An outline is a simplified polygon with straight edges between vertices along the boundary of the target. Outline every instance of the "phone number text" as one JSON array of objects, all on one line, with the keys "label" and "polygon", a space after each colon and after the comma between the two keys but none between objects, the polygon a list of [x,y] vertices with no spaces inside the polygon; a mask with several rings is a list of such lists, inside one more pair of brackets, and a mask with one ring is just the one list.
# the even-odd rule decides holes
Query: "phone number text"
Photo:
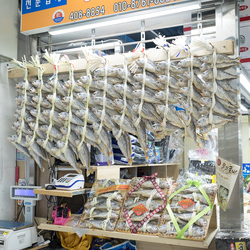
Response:
[{"label": "phone number text", "polygon": [[128,8],[135,9],[137,9],[145,7],[150,7],[152,5],[156,5],[161,4],[168,3],[171,1],[169,0],[131,0],[129,4],[127,1],[118,2],[114,3],[113,7],[113,11],[117,13],[118,12],[127,11]]},{"label": "phone number text", "polygon": [[71,21],[80,20],[85,17],[88,18],[92,17],[96,17],[100,15],[105,15],[105,6],[103,5],[104,6],[100,6],[89,8],[87,8],[85,12],[81,10],[77,11],[72,11],[70,14],[69,18]]}]

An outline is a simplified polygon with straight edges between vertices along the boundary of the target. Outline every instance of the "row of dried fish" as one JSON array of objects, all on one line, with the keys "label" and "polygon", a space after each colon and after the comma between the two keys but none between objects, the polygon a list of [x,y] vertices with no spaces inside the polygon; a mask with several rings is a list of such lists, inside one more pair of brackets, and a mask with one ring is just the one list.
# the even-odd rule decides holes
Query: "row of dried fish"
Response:
[{"label": "row of dried fish", "polygon": [[[10,140],[16,146],[23,149],[27,155],[37,159],[38,165],[41,166],[39,157],[47,159],[41,151],[45,150],[51,155],[69,163],[77,170],[83,166],[89,167],[89,157],[87,143],[82,144],[81,152],[76,149],[82,138],[85,116],[88,111],[85,141],[102,151],[108,162],[112,153],[112,147],[108,131],[112,131],[117,140],[121,150],[130,165],[132,163],[130,134],[136,135],[147,159],[147,136],[146,129],[155,134],[157,138],[161,139],[168,135],[181,136],[188,135],[199,144],[199,137],[197,137],[197,127],[200,135],[205,134],[215,127],[219,127],[234,120],[239,115],[237,102],[235,98],[237,91],[226,79],[236,79],[236,75],[228,73],[224,70],[239,64],[238,59],[232,59],[226,56],[217,54],[217,67],[216,86],[213,80],[212,55],[196,58],[192,61],[188,58],[178,61],[171,61],[170,66],[166,60],[158,63],[140,58],[135,61],[137,67],[132,68],[131,70],[120,67],[97,68],[92,74],[92,81],[88,75],[81,76],[74,85],[71,80],[61,81],[50,80],[46,82],[36,80],[30,83],[22,82],[18,83],[16,89],[21,94],[15,98],[18,108],[14,115],[18,120],[12,128],[19,134],[21,128],[23,133],[22,142],[17,145],[17,139],[14,135]],[[67,150],[64,154],[59,150],[65,146],[65,138],[68,132],[67,123],[70,118],[71,130]],[[44,149],[40,148],[47,136],[48,128],[51,139]],[[30,137],[34,135],[33,130],[36,130],[35,139],[36,144],[29,147]],[[50,131],[50,114],[53,106],[53,125]],[[53,92],[56,86],[56,96],[55,103]],[[21,117],[25,119],[24,127],[22,125]],[[37,128],[36,119],[39,115],[39,123]],[[89,99],[87,91],[88,87],[91,93]],[[25,113],[23,117],[22,112],[25,103]],[[42,97],[38,94],[41,86]],[[70,94],[71,88],[73,96],[72,101]],[[23,95],[25,87],[27,96]],[[68,111],[70,105],[72,116]],[[81,165],[76,162],[79,157]],[[137,121],[140,115],[141,119],[138,124]],[[105,104],[105,114],[102,113]],[[211,121],[211,106],[213,111]],[[99,129],[101,123],[102,125],[101,133]],[[118,136],[121,128],[121,137]],[[212,96],[215,91],[215,98]],[[143,68],[146,70],[144,75]],[[190,86],[191,78],[193,81]]]}]

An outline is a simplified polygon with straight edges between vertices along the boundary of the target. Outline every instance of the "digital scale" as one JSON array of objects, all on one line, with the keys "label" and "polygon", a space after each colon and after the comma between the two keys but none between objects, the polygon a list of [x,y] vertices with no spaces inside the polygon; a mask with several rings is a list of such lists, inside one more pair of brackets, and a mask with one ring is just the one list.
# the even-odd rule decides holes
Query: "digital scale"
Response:
[{"label": "digital scale", "polygon": [[55,184],[56,189],[73,190],[77,189],[84,188],[84,176],[81,174],[74,174],[70,173],[65,175],[56,181]]},{"label": "digital scale", "polygon": [[25,208],[25,222],[21,222],[0,220],[0,250],[17,250],[27,248],[38,242],[37,232],[36,228],[33,223],[34,217],[34,211],[37,200],[41,200],[41,196],[38,194],[34,194],[33,190],[42,187],[34,186],[10,186],[10,198],[17,200],[23,200]]}]

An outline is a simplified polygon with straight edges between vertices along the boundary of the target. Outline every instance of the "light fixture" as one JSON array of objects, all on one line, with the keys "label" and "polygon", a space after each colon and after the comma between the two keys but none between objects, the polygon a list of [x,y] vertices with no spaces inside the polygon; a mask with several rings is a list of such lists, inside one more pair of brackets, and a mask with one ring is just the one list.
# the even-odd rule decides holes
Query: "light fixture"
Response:
[{"label": "light fixture", "polygon": [[117,25],[126,23],[148,19],[156,17],[159,17],[173,14],[186,12],[188,11],[197,10],[201,8],[200,2],[198,1],[193,2],[195,3],[186,3],[188,4],[183,3],[176,5],[176,4],[169,6],[163,7],[162,5],[161,9],[164,8],[164,10],[158,11],[160,9],[153,8],[151,12],[151,10],[146,10],[132,13],[127,13],[120,16],[118,15],[114,18],[111,17],[113,16],[108,17],[109,20],[104,21],[104,19],[100,19],[91,21],[84,21],[80,23],[72,24],[63,27],[57,28],[52,29],[49,31],[50,35],[56,35],[67,34],[73,32],[81,31],[86,30],[90,30],[96,28],[100,28],[109,26],[113,25]]},{"label": "light fixture", "polygon": [[240,107],[241,111],[246,112],[248,112],[248,110],[244,105],[240,104]]}]

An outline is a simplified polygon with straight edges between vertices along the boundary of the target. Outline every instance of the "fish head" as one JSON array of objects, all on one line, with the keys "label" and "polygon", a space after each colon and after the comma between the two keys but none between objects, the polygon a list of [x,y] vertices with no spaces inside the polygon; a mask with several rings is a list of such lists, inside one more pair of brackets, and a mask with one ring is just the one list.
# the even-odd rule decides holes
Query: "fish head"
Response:
[{"label": "fish head", "polygon": [[209,113],[209,109],[207,107],[203,106],[198,110],[198,112],[199,114],[204,115],[208,114]]},{"label": "fish head", "polygon": [[62,99],[62,103],[67,104],[71,103],[70,102],[70,97],[68,95],[67,97],[63,97]]},{"label": "fish head", "polygon": [[22,109],[16,109],[16,113],[20,115],[21,115]]},{"label": "fish head", "polygon": [[102,102],[103,98],[101,97],[95,97],[93,98],[95,103],[100,104]]},{"label": "fish head", "polygon": [[32,138],[32,136],[30,135],[26,135],[25,138],[27,142],[30,142]]},{"label": "fish head", "polygon": [[184,76],[188,79],[191,79],[191,72],[184,72]]},{"label": "fish head", "polygon": [[53,88],[55,84],[55,80],[51,80],[47,82],[49,83],[48,84],[52,86]]},{"label": "fish head", "polygon": [[50,115],[50,110],[48,109],[44,109],[42,112],[43,115],[47,117],[51,116]]},{"label": "fish head", "polygon": [[33,82],[32,80],[32,85],[36,87],[36,88],[40,87],[41,83],[41,80],[34,80]]},{"label": "fish head", "polygon": [[163,114],[165,110],[165,105],[158,105],[157,104],[156,109],[159,114]]},{"label": "fish head", "polygon": [[58,149],[57,147],[53,147],[52,149],[51,147],[51,152],[55,155],[57,153]]},{"label": "fish head", "polygon": [[108,74],[115,76],[117,73],[117,69],[114,67],[109,67],[108,70]]},{"label": "fish head", "polygon": [[29,89],[29,92],[33,94],[37,93],[37,89],[34,87],[33,87]]},{"label": "fish head", "polygon": [[139,105],[138,104],[134,104],[132,107],[132,108],[134,112],[138,112],[139,108]]},{"label": "fish head", "polygon": [[36,108],[38,104],[37,102],[31,101],[30,100],[30,104],[31,106]]},{"label": "fish head", "polygon": [[10,127],[15,131],[17,131],[17,127],[13,125]]},{"label": "fish head", "polygon": [[114,87],[115,91],[120,92],[122,89],[123,91],[123,85],[120,84],[116,84],[112,87]]},{"label": "fish head", "polygon": [[37,103],[39,102],[40,96],[38,95],[36,95],[32,97],[32,100]]},{"label": "fish head", "polygon": [[100,110],[96,108],[94,108],[93,111],[96,116],[100,119],[102,114],[102,110]]},{"label": "fish head", "polygon": [[96,80],[96,83],[99,88],[103,88],[104,86],[104,81],[102,81],[98,80],[97,82]]},{"label": "fish head", "polygon": [[140,97],[141,96],[141,92],[143,92],[139,89],[135,90],[131,93],[136,97]]},{"label": "fish head", "polygon": [[15,121],[14,124],[15,127],[20,127],[21,126],[21,122],[17,121]]},{"label": "fish head", "polygon": [[21,89],[22,86],[20,82],[16,84],[15,88],[17,89]]},{"label": "fish head", "polygon": [[181,89],[180,87],[180,92],[185,95],[188,95],[190,92],[190,87],[182,87]]},{"label": "fish head", "polygon": [[199,119],[196,123],[197,127],[199,127],[206,126],[208,123],[208,118],[203,117]]},{"label": "fish head", "polygon": [[[64,127],[60,127],[60,132],[64,135],[66,135],[68,132],[68,128]],[[60,139],[59,137],[58,139]]]},{"label": "fish head", "polygon": [[56,138],[60,140],[64,137],[63,136],[62,133],[56,133]]},{"label": "fish head", "polygon": [[32,116],[36,117],[38,113],[38,110],[36,109],[31,109],[30,111],[31,115],[34,115]]},{"label": "fish head", "polygon": [[41,125],[39,128],[42,132],[46,133],[47,129],[48,131],[49,125]]},{"label": "fish head", "polygon": [[144,65],[144,59],[140,58],[135,61],[137,65],[139,65],[141,67],[145,66]]},{"label": "fish head", "polygon": [[58,140],[57,143],[58,148],[61,149],[65,146],[65,142],[64,142],[60,140]]},{"label": "fish head", "polygon": [[34,130],[35,128],[36,123],[34,122],[29,122],[28,124],[31,129]]},{"label": "fish head", "polygon": [[79,139],[75,140],[76,147],[77,146],[79,145],[81,141]]},{"label": "fish head", "polygon": [[211,104],[212,100],[211,98],[207,97],[201,97],[200,99],[201,103],[207,106]]},{"label": "fish head", "polygon": [[115,104],[117,108],[123,109],[124,105],[124,101],[121,99],[116,99],[114,100],[114,104]]},{"label": "fish head", "polygon": [[160,72],[166,68],[167,64],[164,60],[163,62],[158,62],[156,65],[156,70]]},{"label": "fish head", "polygon": [[126,77],[125,76],[125,70],[122,68],[118,68],[117,71],[117,76],[121,77],[122,78]]},{"label": "fish head", "polygon": [[154,96],[156,98],[161,100],[165,97],[165,93],[162,91],[157,92]]},{"label": "fish head", "polygon": [[40,138],[36,140],[37,143],[41,146],[42,146],[45,140]]},{"label": "fish head", "polygon": [[207,56],[202,56],[198,58],[200,59],[199,60],[203,62],[203,63],[207,63],[209,59],[209,57]]},{"label": "fish head", "polygon": [[[81,117],[85,115],[85,110],[76,110],[76,115],[79,117]],[[92,110],[93,112],[93,109]]]},{"label": "fish head", "polygon": [[92,95],[92,97],[102,97],[103,95],[104,94],[100,91],[95,91]]},{"label": "fish head", "polygon": [[48,99],[51,103],[53,96],[54,95],[47,95],[46,99],[47,97],[47,101]]},{"label": "fish head", "polygon": [[167,76],[165,75],[159,75],[157,80],[161,82],[166,80]]},{"label": "fish head", "polygon": [[67,112],[62,112],[58,114],[59,119],[66,120],[67,119],[68,121],[69,116]]},{"label": "fish head", "polygon": [[76,83],[77,85],[81,87],[85,86],[81,80],[77,80]]},{"label": "fish head", "polygon": [[138,81],[142,80],[143,76],[142,74],[136,74],[133,76],[136,81]]},{"label": "fish head", "polygon": [[184,133],[183,129],[177,129],[173,134],[173,136],[180,137],[181,137],[185,134]]},{"label": "fish head", "polygon": [[204,63],[200,66],[200,70],[203,72],[209,69],[208,64]]},{"label": "fish head", "polygon": [[79,100],[84,100],[82,99],[86,98],[86,93],[85,92],[81,92],[76,94],[76,98]]},{"label": "fish head", "polygon": [[32,117],[30,116],[26,118],[26,121],[29,122],[27,123],[32,122],[36,120]]},{"label": "fish head", "polygon": [[114,115],[110,117],[112,118],[111,119],[115,122],[119,122],[120,121],[120,117],[122,116],[118,115]]},{"label": "fish head", "polygon": [[27,133],[30,135],[34,135],[32,134],[34,133],[32,129],[27,129]]},{"label": "fish head", "polygon": [[69,80],[65,82],[64,81],[64,85],[68,88],[71,88],[72,84],[72,82],[73,81]]},{"label": "fish head", "polygon": [[134,82],[133,85],[134,88],[137,89],[141,89],[142,88],[142,84],[138,82]]},{"label": "fish head", "polygon": [[156,123],[152,125],[152,127],[155,132],[160,131],[162,131],[163,127],[162,124],[158,123]]},{"label": "fish head", "polygon": [[12,136],[8,136],[7,139],[10,143],[15,142],[15,140],[13,140]]},{"label": "fish head", "polygon": [[95,121],[92,125],[92,127],[94,130],[98,130],[99,128],[99,124],[96,122]]},{"label": "fish head", "polygon": [[211,97],[211,95],[212,93],[206,89],[202,89],[202,96],[207,97]]},{"label": "fish head", "polygon": [[13,115],[16,119],[19,119],[20,115],[19,114],[15,112]]}]

